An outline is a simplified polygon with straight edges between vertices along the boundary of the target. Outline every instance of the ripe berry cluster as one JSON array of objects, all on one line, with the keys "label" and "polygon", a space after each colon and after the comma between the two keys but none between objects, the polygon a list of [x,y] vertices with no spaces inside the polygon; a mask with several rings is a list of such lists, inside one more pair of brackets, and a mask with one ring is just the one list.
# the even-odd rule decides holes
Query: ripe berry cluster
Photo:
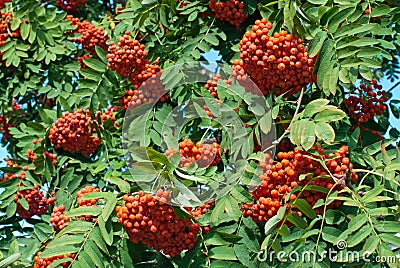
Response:
[{"label": "ripe berry cluster", "polygon": [[[328,170],[325,170],[321,163],[315,160],[311,159],[311,155],[298,149],[288,152],[279,152],[277,156],[279,160],[275,162],[270,156],[267,156],[266,162],[260,164],[264,172],[260,177],[261,183],[252,193],[255,200],[253,203],[245,204],[242,207],[245,217],[250,216],[256,222],[264,222],[268,220],[277,213],[280,207],[291,207],[291,205],[285,202],[286,196],[291,193],[292,189],[298,186],[304,187],[306,184],[311,185],[315,185],[331,189],[334,185],[334,181],[327,175],[330,173],[338,179],[344,179],[350,172],[351,180],[358,180],[357,174],[351,172],[352,166],[348,157],[346,157],[348,150],[348,146],[342,146],[336,153],[326,153],[324,149],[317,147],[314,149],[320,154],[320,158],[324,160]],[[319,199],[326,199],[326,194],[321,192],[305,190],[299,197],[304,199],[313,207]],[[313,174],[314,180],[308,176],[304,179],[299,178],[303,174],[309,174]],[[297,199],[296,194],[292,194],[289,198],[290,201]],[[316,213],[323,213],[319,209],[315,209]],[[340,205],[340,201],[333,204]],[[343,186],[337,185],[338,189]]]},{"label": "ripe berry cluster", "polygon": [[[17,102],[15,99],[13,99],[12,110],[10,113],[4,114],[0,114],[0,131],[3,132],[2,140],[3,138],[6,142],[7,141],[11,138],[10,129],[11,128],[16,126],[16,124],[11,122],[10,121],[15,117],[15,113],[14,112],[19,110],[22,108],[21,107]],[[25,114],[25,112],[21,113],[24,114]],[[1,63],[1,58],[0,61]],[[0,55],[1,57],[1,53]]]},{"label": "ripe berry cluster", "polygon": [[[51,223],[53,228],[57,233],[63,229],[65,228],[65,223],[71,221],[71,218],[65,216],[65,206],[62,204],[57,207],[54,207],[51,215],[50,222]],[[91,192],[100,192],[100,189],[93,186],[87,186],[81,189],[76,193],[78,206],[81,207],[89,206],[93,206],[97,205],[97,203],[98,199],[94,199],[84,200],[82,199],[83,195],[84,195]],[[92,217],[89,215],[84,216],[78,217],[78,219],[86,221],[89,221]]]},{"label": "ripe berry cluster", "polygon": [[[0,47],[6,44],[8,38],[11,37],[19,37],[20,35],[20,30],[18,29],[14,31],[11,30],[12,13],[10,12],[6,12],[0,11]],[[0,52],[0,64],[4,66],[5,66],[5,61],[2,60],[3,52]],[[1,7],[1,2],[0,5]]]},{"label": "ripe berry cluster", "polygon": [[[199,219],[201,216],[207,213],[209,209],[215,205],[215,202],[208,202],[206,203],[201,205],[195,208],[187,207],[184,208],[193,216],[195,220]],[[208,233],[210,230],[210,226],[202,226],[201,229],[202,229],[202,233]]]},{"label": "ripe berry cluster", "polygon": [[200,225],[197,223],[192,223],[189,217],[182,219],[176,214],[173,207],[167,203],[171,197],[169,191],[158,190],[155,195],[147,194],[141,190],[136,196],[128,195],[124,195],[124,206],[116,206],[117,216],[119,221],[124,227],[129,236],[129,238],[133,243],[137,243],[141,242],[149,248],[153,248],[158,251],[162,250],[164,254],[169,255],[173,257],[184,250],[189,250],[193,248],[200,230]]},{"label": "ripe berry cluster", "polygon": [[[47,258],[40,258],[40,256],[41,252],[38,252],[36,256],[34,258],[34,264],[33,268],[45,268],[49,267],[52,263],[60,259],[67,258],[75,259],[75,254],[70,253],[68,254],[60,255]],[[72,262],[68,261],[61,264],[58,264],[57,267],[61,267],[60,266],[64,268],[70,267],[71,263]]]},{"label": "ripe berry cluster", "polygon": [[[141,90],[133,89],[135,90],[125,90],[125,96],[119,100],[121,105],[124,110],[129,109],[133,109],[143,103],[153,103],[156,101],[164,102],[168,99],[168,95],[167,95],[165,90],[161,89],[158,86],[153,88],[146,87],[146,91],[144,92]],[[151,83],[154,79],[150,79],[151,81],[147,81],[144,83]]]},{"label": "ripe berry cluster", "polygon": [[2,138],[6,141],[7,141],[11,138],[10,129],[11,128],[16,126],[16,124],[14,123],[10,123],[5,115],[0,115],[0,131],[3,132],[3,136]]},{"label": "ripe berry cluster", "polygon": [[[1,178],[0,177],[0,182],[6,181],[11,179],[20,178],[21,180],[26,179],[26,175],[25,172],[23,172],[28,170],[28,168],[29,167],[25,166],[23,168],[24,171],[23,171],[22,171],[17,174],[7,173]],[[8,167],[19,168],[19,164],[15,163],[15,162],[8,158],[6,158],[4,159]]]},{"label": "ripe berry cluster", "polygon": [[92,135],[96,132],[92,118],[91,118],[89,110],[79,109],[73,113],[66,112],[54,123],[49,135],[49,140],[54,144],[54,148],[57,149],[61,148],[65,151],[82,153],[89,156],[96,150],[100,143],[100,138]]},{"label": "ripe berry cluster", "polygon": [[[81,189],[76,193],[77,197],[77,202],[79,207],[97,206],[98,199],[93,199],[83,200],[82,198],[85,194],[93,192],[100,192],[100,189],[93,186],[87,186]],[[90,215],[87,215],[82,217],[78,218],[83,220],[88,221],[92,218]]]},{"label": "ripe berry cluster", "polygon": [[[47,151],[43,153],[43,156],[51,162],[53,166],[57,166],[57,161],[56,163],[57,155],[58,154],[53,154]],[[28,149],[27,154],[27,158],[32,162],[33,162],[37,159],[38,155],[34,153],[32,149]]]},{"label": "ripe berry cluster", "polygon": [[81,36],[71,40],[76,43],[81,44],[83,49],[87,51],[92,55],[96,55],[95,46],[98,46],[103,49],[107,51],[107,47],[108,47],[106,43],[109,37],[105,32],[103,28],[98,28],[89,22],[85,20],[81,22],[79,18],[76,18],[71,15],[67,15],[66,20],[71,20],[71,25],[78,26],[75,30],[70,33],[73,34],[81,34]]},{"label": "ripe berry cluster", "polygon": [[81,8],[86,5],[86,0],[57,0],[56,3],[60,8],[61,9],[68,12],[78,12],[80,8]]},{"label": "ripe berry cluster", "polygon": [[6,5],[7,2],[11,2],[13,0],[0,0],[0,9],[3,9]]},{"label": "ripe berry cluster", "polygon": [[220,20],[225,21],[234,26],[238,27],[246,20],[248,16],[245,14],[244,7],[244,3],[243,1],[231,0],[221,1],[217,3],[216,2],[215,0],[210,0],[210,4],[209,5],[211,9],[215,12],[215,17]]},{"label": "ripe berry cluster", "polygon": [[183,0],[177,0],[178,4],[179,4],[179,8],[183,8],[184,7],[189,3]]},{"label": "ripe berry cluster", "polygon": [[65,206],[62,204],[57,207],[54,207],[52,212],[51,215],[50,222],[52,225],[52,226],[56,233],[60,232],[61,230],[65,228],[65,223],[69,222],[71,220],[70,218],[65,216]]},{"label": "ripe berry cluster", "polygon": [[[17,212],[21,218],[28,219],[35,215],[39,216],[45,214],[48,210],[50,206],[54,205],[55,197],[52,197],[48,199],[44,197],[44,192],[38,189],[38,185],[34,185],[34,189],[29,189],[18,191],[14,199],[17,205]],[[28,211],[22,207],[19,201],[19,197],[25,198],[29,205]]]},{"label": "ripe berry cluster", "polygon": [[86,69],[88,67],[84,62],[83,60],[86,59],[92,58],[92,55],[83,54],[85,55],[78,57],[78,61],[80,65],[81,69]]},{"label": "ripe berry cluster", "polygon": [[111,42],[109,47],[107,56],[108,60],[108,65],[110,69],[114,70],[123,77],[128,77],[130,82],[134,85],[134,89],[138,89],[143,83],[145,81],[161,70],[157,63],[151,66],[149,60],[144,59],[148,56],[148,52],[144,50],[145,46],[142,44],[140,44],[138,40],[135,40],[130,37],[130,31],[126,31],[124,36],[118,38],[118,43]]},{"label": "ripe berry cluster", "polygon": [[[179,143],[180,160],[179,167],[190,167],[193,163],[197,163],[199,168],[218,165],[221,161],[220,149],[219,144],[210,139],[211,143],[197,142],[195,146],[194,142],[186,138],[186,139]],[[178,149],[174,148],[173,149],[169,149],[165,152],[168,158],[172,157],[176,153],[178,153]]]},{"label": "ripe berry cluster", "polygon": [[288,96],[292,95],[299,91],[307,84],[315,80],[315,76],[312,75],[314,67],[314,59],[309,56],[305,48],[301,39],[285,31],[275,32],[272,36],[268,36],[268,32],[272,29],[272,24],[265,19],[256,21],[249,33],[247,31],[240,42],[240,56],[242,60],[235,60],[233,70],[233,74],[239,80],[246,80],[246,72],[265,95],[276,89],[275,94],[279,95],[284,93]]},{"label": "ripe berry cluster", "polygon": [[[53,125],[52,129],[50,129],[49,140],[54,144],[54,148],[57,149],[61,148],[65,151],[70,152],[82,153],[89,156],[96,151],[100,143],[100,138],[96,135],[96,131],[93,119],[91,117],[89,110],[79,109],[72,113],[66,111],[62,117],[57,120]],[[115,122],[115,117],[112,116],[111,110],[107,110],[106,113],[102,113],[101,116],[102,122],[109,119]]]},{"label": "ripe berry cluster", "polygon": [[[221,75],[220,74],[216,74],[213,78],[212,80],[208,80],[206,84],[205,83],[204,88],[208,90],[212,95],[214,97],[217,99],[219,99],[218,92],[217,93],[217,88],[218,82],[221,77]],[[227,86],[230,86],[232,84],[232,80],[230,79],[225,79],[224,82],[225,82]]]},{"label": "ripe berry cluster", "polygon": [[356,89],[356,91],[349,95],[344,98],[343,103],[347,107],[350,116],[359,122],[362,123],[366,122],[375,117],[375,115],[382,115],[387,108],[384,103],[388,100],[386,91],[382,89],[382,85],[379,85],[376,80],[372,80],[372,84],[368,85],[364,84],[360,84],[360,87]]}]

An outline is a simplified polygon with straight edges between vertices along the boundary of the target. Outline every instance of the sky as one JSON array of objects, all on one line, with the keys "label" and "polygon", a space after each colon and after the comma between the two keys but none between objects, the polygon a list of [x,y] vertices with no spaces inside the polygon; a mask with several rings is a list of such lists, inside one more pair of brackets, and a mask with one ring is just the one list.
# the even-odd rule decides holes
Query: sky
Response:
[{"label": "sky", "polygon": [[[208,61],[212,62],[217,60],[221,58],[220,57],[217,52],[218,51],[212,50],[211,51],[203,55],[207,58]],[[0,146],[0,167],[5,166],[5,162],[3,160],[6,156],[7,158],[7,153],[6,148]],[[393,126],[400,130],[400,119],[396,119],[390,111],[390,116],[389,120],[392,125]],[[399,86],[392,91],[393,95],[393,99],[395,99],[400,100],[400,86]],[[384,89],[390,89],[394,83],[389,82],[391,81],[385,80],[384,80],[380,82],[382,83]]]}]

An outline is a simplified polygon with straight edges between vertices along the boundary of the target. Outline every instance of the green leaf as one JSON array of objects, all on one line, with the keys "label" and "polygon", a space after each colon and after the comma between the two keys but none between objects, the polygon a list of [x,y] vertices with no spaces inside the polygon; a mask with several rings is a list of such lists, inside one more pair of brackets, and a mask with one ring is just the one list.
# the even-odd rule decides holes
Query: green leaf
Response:
[{"label": "green leaf", "polygon": [[343,49],[341,48],[352,46],[357,47],[361,47],[366,46],[375,45],[379,43],[379,40],[378,40],[374,38],[366,37],[361,37],[363,38],[358,38],[354,40],[349,42],[348,40],[339,41],[337,45],[336,49]]},{"label": "green leaf", "polygon": [[385,186],[383,185],[378,185],[380,186],[375,186],[372,190],[368,191],[361,199],[360,201],[363,202],[367,203],[372,202],[369,200],[377,196],[382,193],[385,188]]},{"label": "green leaf", "polygon": [[18,260],[20,259],[21,255],[21,253],[15,253],[0,261],[0,268],[7,267],[8,267],[13,264]]},{"label": "green leaf", "polygon": [[226,260],[237,260],[234,250],[232,247],[225,246],[221,246],[219,247],[211,248],[208,253],[208,255],[211,259]]},{"label": "green leaf", "polygon": [[49,242],[49,243],[46,247],[46,249],[55,248],[59,247],[61,245],[70,245],[81,244],[84,240],[85,239],[83,235],[82,234],[78,234],[76,235],[66,235],[59,237],[55,238]]},{"label": "green leaf", "polygon": [[301,135],[301,129],[302,131],[301,125],[301,121],[294,121],[290,129],[290,139],[293,144],[295,144],[299,146],[301,145],[300,141]]},{"label": "green leaf", "polygon": [[87,207],[79,207],[66,212],[64,216],[71,217],[84,216],[89,215],[94,216],[98,216],[102,211],[101,207],[95,206],[91,206]]},{"label": "green leaf", "polygon": [[95,265],[100,268],[104,268],[104,265],[102,255],[100,251],[96,245],[92,240],[87,240],[87,241],[84,247],[84,251],[88,254]]},{"label": "green leaf", "polygon": [[195,20],[198,16],[198,11],[194,11],[196,12],[191,13],[188,18],[187,20],[190,22]]},{"label": "green leaf", "polygon": [[333,65],[337,61],[333,61],[332,59],[335,53],[334,44],[332,40],[328,39],[324,44],[318,57],[315,68],[318,68],[315,70],[318,70],[317,75],[317,83],[319,87],[323,87],[323,84],[325,76],[329,75],[332,70]]},{"label": "green leaf", "polygon": [[77,252],[79,248],[75,246],[69,245],[58,244],[58,246],[56,247],[47,248],[42,252],[40,257],[43,258],[49,258],[54,256],[63,255],[70,253],[75,253]]},{"label": "green leaf", "polygon": [[301,143],[302,147],[306,150],[308,150],[314,145],[315,141],[315,123],[312,121],[306,120],[302,120],[302,126]]},{"label": "green leaf", "polygon": [[395,246],[400,247],[400,237],[398,237],[392,234],[391,234],[384,233],[379,235],[381,239],[385,242],[389,244],[391,244]]},{"label": "green leaf", "polygon": [[302,113],[303,114],[303,118],[310,118],[315,114],[325,109],[326,106],[329,102],[329,100],[325,99],[316,99],[307,104],[307,105]]},{"label": "green leaf", "polygon": [[60,267],[60,263],[61,264],[72,261],[74,259],[70,258],[63,258],[59,259],[54,260],[56,261],[51,262],[51,264],[47,267],[49,268],[53,268]]},{"label": "green leaf", "polygon": [[299,198],[293,202],[293,205],[297,208],[308,217],[312,219],[313,219],[316,217],[316,213],[314,211],[311,207],[309,203],[306,200]]},{"label": "green leaf", "polygon": [[315,35],[311,44],[308,52],[309,52],[310,57],[313,57],[319,52],[323,45],[325,41],[328,36],[326,32],[324,31],[320,31]]},{"label": "green leaf", "polygon": [[390,10],[390,7],[384,4],[380,4],[375,7],[371,8],[371,16],[374,17],[383,16],[389,14]]},{"label": "green leaf", "polygon": [[104,207],[102,212],[102,216],[105,222],[106,221],[107,221],[110,216],[114,210],[117,203],[117,197],[113,194],[106,199],[106,201],[107,201]]},{"label": "green leaf", "polygon": [[380,241],[379,237],[375,235],[371,235],[365,242],[363,248],[363,252],[369,252],[374,253],[376,250],[380,242]]},{"label": "green leaf", "polygon": [[25,210],[29,210],[29,204],[25,198],[26,197],[20,196],[18,199],[20,204]]},{"label": "green leaf", "polygon": [[314,117],[314,121],[317,122],[331,122],[338,121],[346,117],[346,113],[339,109],[328,109],[330,110],[325,110],[320,112]]},{"label": "green leaf", "polygon": [[332,126],[325,122],[317,122],[315,125],[315,135],[320,139],[326,143],[328,144],[332,144],[335,138],[335,132]]},{"label": "green leaf", "polygon": [[289,213],[286,217],[286,219],[292,223],[296,226],[302,229],[306,229],[308,226],[307,222],[296,213]]},{"label": "green leaf", "polygon": [[225,203],[225,210],[228,214],[233,220],[238,221],[240,217],[242,214],[239,207],[237,202],[231,195],[227,195],[227,199]]},{"label": "green leaf", "polygon": [[109,254],[105,241],[104,241],[100,231],[100,229],[97,225],[92,231],[90,234],[89,238],[93,240],[95,243],[104,253]]},{"label": "green leaf", "polygon": [[271,233],[275,228],[282,220],[276,215],[275,215],[267,221],[265,225],[264,230],[265,235],[267,235]]},{"label": "green leaf", "polygon": [[29,23],[23,22],[21,26],[21,29],[20,30],[22,39],[25,40],[28,38],[30,32],[31,26]]},{"label": "green leaf", "polygon": [[204,36],[204,37],[207,42],[215,46],[217,46],[219,44],[219,40],[218,39],[215,35],[209,34],[207,35]]},{"label": "green leaf", "polygon": [[6,211],[7,218],[9,218],[15,215],[17,206],[15,202],[12,202],[7,206]]},{"label": "green leaf", "polygon": [[349,24],[347,25],[343,25],[334,33],[334,37],[338,39],[339,38],[343,36],[352,36],[363,32],[367,32],[372,30],[375,26],[374,24]]},{"label": "green leaf", "polygon": [[216,201],[214,209],[212,211],[210,219],[211,222],[216,224],[217,225],[222,219],[224,215],[225,207],[226,198],[221,198]]},{"label": "green leaf", "polygon": [[348,237],[347,242],[347,247],[351,248],[361,243],[362,242],[372,233],[372,229],[369,225],[365,225],[355,233]]},{"label": "green leaf", "polygon": [[109,221],[105,222],[103,218],[100,216],[98,219],[98,224],[103,238],[106,243],[111,246],[113,242],[113,236],[112,223]]},{"label": "green leaf", "polygon": [[97,59],[93,58],[87,58],[83,59],[83,62],[90,68],[101,73],[103,73],[105,72],[107,68],[106,64],[102,62]]}]

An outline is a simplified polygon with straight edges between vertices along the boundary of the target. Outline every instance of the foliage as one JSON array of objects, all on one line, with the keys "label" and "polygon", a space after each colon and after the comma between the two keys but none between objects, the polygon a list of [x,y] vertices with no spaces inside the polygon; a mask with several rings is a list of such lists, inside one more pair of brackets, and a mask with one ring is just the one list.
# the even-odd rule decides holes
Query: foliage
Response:
[{"label": "foliage", "polygon": [[[399,196],[400,188],[400,150],[397,145],[400,130],[388,123],[390,115],[400,120],[400,100],[393,99],[392,94],[400,84],[373,94],[368,90],[356,97],[381,103],[378,114],[371,103],[367,120],[357,120],[344,100],[360,91],[360,86],[398,79],[400,40],[400,7],[397,1],[331,0],[256,0],[242,1],[244,8],[234,2],[197,0],[181,1],[177,0],[79,1],[80,9],[67,8],[69,1],[0,1],[0,127],[3,147],[7,149],[6,167],[1,168],[0,191],[0,267],[40,267],[38,259],[51,261],[50,267],[341,267],[347,265],[369,267],[398,267],[400,248]],[[246,73],[231,73],[248,47],[238,46],[246,32],[251,30],[263,17],[273,24],[265,38],[277,38],[274,33],[283,30],[301,39],[308,53],[293,61],[301,61],[302,57],[313,59],[313,81],[290,96],[276,89],[264,97],[244,90]],[[125,228],[134,228],[127,218],[131,214],[140,225],[143,217],[137,210],[124,217],[124,208],[131,207],[136,196],[151,218],[159,211],[172,214],[169,226],[179,223],[182,230],[172,230],[185,240],[192,233],[196,242],[172,257],[145,245],[128,235]],[[254,191],[272,171],[267,169],[285,162],[274,155],[275,150],[281,153],[300,153],[303,160],[315,165],[303,169],[312,171],[289,176],[297,183],[279,193],[279,202],[265,221],[253,221],[242,205],[257,203],[259,197]],[[154,180],[162,185],[143,189],[150,195],[168,185],[176,185],[185,200],[196,200],[185,188],[208,186],[217,192],[210,203],[198,202],[170,206],[160,197],[143,201],[142,185]],[[221,75],[207,82],[199,75],[191,80],[185,75],[195,61],[207,65],[207,53],[213,49],[219,53],[223,67],[218,69]],[[68,150],[78,143],[57,144],[59,135],[72,142],[76,137],[68,136],[71,129],[88,134],[78,145],[85,147],[90,142],[90,150]],[[189,165],[180,164],[180,150],[209,150],[201,156],[204,160],[213,153],[213,148],[221,149],[217,161],[195,161],[199,151],[184,154]],[[333,155],[344,145],[349,149],[343,170],[335,171]],[[314,253],[319,261],[286,261],[294,250],[300,255]],[[362,255],[371,252],[371,260],[384,256],[381,262],[369,262],[353,254]],[[130,69],[119,60],[110,65],[110,57],[130,58]],[[272,129],[276,129],[276,137],[271,135],[268,148],[261,146]],[[145,222],[151,231],[162,231],[149,218]],[[235,9],[234,15],[240,15],[240,22],[229,17],[228,8]],[[325,253],[331,249],[340,252],[335,260]],[[322,197],[312,204],[306,199],[309,194]],[[40,202],[40,212],[31,217],[21,211],[35,212]],[[133,113],[125,104],[135,99]],[[152,87],[148,92],[139,90],[142,84]],[[152,106],[148,103],[153,98],[162,100]],[[151,79],[160,79],[161,85],[154,86]],[[261,197],[272,198],[272,190]],[[264,253],[269,256],[272,251],[276,254],[263,260]],[[109,46],[123,41],[125,46]],[[134,48],[142,44],[146,52]],[[34,188],[36,197],[27,196]],[[289,157],[291,165],[298,158]],[[196,226],[194,235],[189,226]],[[154,205],[162,209],[147,209]],[[156,238],[167,237],[168,232]],[[381,94],[387,96],[379,102]]]}]

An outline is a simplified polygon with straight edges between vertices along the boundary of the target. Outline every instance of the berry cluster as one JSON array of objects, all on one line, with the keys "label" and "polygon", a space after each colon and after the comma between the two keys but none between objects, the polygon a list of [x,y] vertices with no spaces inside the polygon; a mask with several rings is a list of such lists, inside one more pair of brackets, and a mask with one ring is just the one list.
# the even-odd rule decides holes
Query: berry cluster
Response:
[{"label": "berry cluster", "polygon": [[[44,192],[38,189],[38,185],[34,185],[34,189],[29,189],[18,191],[14,199],[17,205],[17,211],[20,217],[26,219],[30,218],[35,215],[39,216],[45,214],[48,210],[50,206],[54,205],[55,197],[52,197],[48,199],[44,197]],[[29,205],[28,211],[22,207],[19,201],[19,197],[25,198]]]},{"label": "berry cluster", "polygon": [[16,126],[16,124],[14,123],[9,123],[9,122],[6,116],[0,114],[0,131],[3,132],[3,136],[2,138],[6,141],[7,141],[11,138],[10,129],[11,128]]},{"label": "berry cluster", "polygon": [[158,251],[162,250],[164,254],[169,255],[173,257],[184,250],[189,250],[193,248],[200,230],[200,225],[197,223],[192,223],[189,217],[181,219],[175,212],[173,207],[167,203],[171,197],[169,191],[158,190],[155,195],[147,194],[142,190],[136,196],[128,195],[124,195],[124,206],[116,206],[117,216],[119,221],[124,227],[129,236],[129,238],[133,243],[137,243],[141,242],[149,248],[153,248]]},{"label": "berry cluster", "polygon": [[61,9],[68,12],[78,12],[80,8],[81,8],[86,5],[86,0],[57,0],[56,3],[60,8]]},{"label": "berry cluster", "polygon": [[[68,254],[55,256],[47,258],[40,258],[40,256],[41,252],[38,252],[36,256],[34,258],[34,264],[33,268],[45,268],[49,267],[52,263],[60,259],[67,258],[75,259],[75,254],[70,253]],[[60,266],[64,268],[70,267],[71,263],[72,262],[68,261],[57,265],[57,267],[61,267]]]},{"label": "berry cluster", "polygon": [[54,144],[54,148],[57,149],[61,148],[65,151],[82,153],[89,156],[96,150],[100,143],[100,137],[92,135],[96,132],[93,121],[88,110],[79,109],[73,113],[66,112],[54,123],[49,135],[49,140]]},{"label": "berry cluster", "polygon": [[350,116],[359,122],[362,123],[366,122],[374,118],[375,115],[382,115],[387,108],[385,104],[384,104],[388,99],[386,95],[387,94],[385,90],[382,90],[382,85],[379,85],[376,80],[372,80],[372,84],[368,85],[364,84],[360,84],[360,87],[356,89],[356,91],[349,95],[344,98],[343,103],[347,108]]},{"label": "berry cluster", "polygon": [[[206,203],[201,205],[195,208],[187,207],[184,208],[193,216],[195,220],[199,219],[201,216],[207,213],[209,209],[215,205],[215,202],[208,202]],[[210,230],[210,226],[202,226],[201,229],[202,229],[202,233],[208,233]]]},{"label": "berry cluster", "polygon": [[[96,151],[100,143],[100,137],[94,135],[96,132],[94,121],[91,117],[89,110],[79,109],[72,113],[66,111],[61,118],[60,118],[54,123],[49,135],[49,139],[54,145],[55,149],[61,148],[65,151],[70,152],[82,153],[89,156]],[[105,113],[101,113],[100,116],[103,122],[110,119],[115,123],[115,118],[112,114],[111,107]]]},{"label": "berry cluster", "polygon": [[179,4],[179,8],[183,8],[184,7],[189,3],[183,0],[177,0],[178,4]]},{"label": "berry cluster", "polygon": [[221,1],[217,3],[216,2],[215,0],[210,0],[210,4],[209,5],[211,9],[215,12],[215,17],[220,20],[225,21],[234,26],[238,27],[246,20],[248,16],[245,14],[244,7],[245,7],[244,2],[236,0],[231,0]]},{"label": "berry cluster", "polygon": [[[3,136],[2,138],[6,141],[7,141],[11,138],[10,129],[11,128],[16,126],[16,124],[9,121],[13,120],[16,115],[15,112],[21,109],[21,107],[14,98],[12,104],[12,110],[10,113],[4,114],[0,114],[0,131],[3,132]],[[22,112],[22,114],[25,114],[25,112]],[[21,115],[21,113],[18,114]],[[0,60],[1,62],[1,58]]]},{"label": "berry cluster", "polygon": [[[65,216],[65,206],[62,204],[57,207],[54,207],[51,215],[50,222],[51,223],[53,228],[57,233],[63,229],[65,228],[65,223],[71,221],[71,218]],[[81,207],[89,206],[93,206],[97,205],[98,199],[93,199],[83,200],[82,197],[86,194],[92,192],[100,192],[100,189],[93,186],[87,186],[81,189],[76,193],[78,206]],[[77,218],[80,220],[89,221],[93,217],[90,215],[84,215],[86,216],[81,216]],[[94,222],[97,219],[93,219]]]},{"label": "berry cluster", "polygon": [[[77,197],[77,202],[79,207],[97,206],[98,199],[93,199],[83,200],[82,198],[85,194],[93,192],[100,192],[100,189],[93,186],[87,186],[81,189],[76,193]],[[85,216],[80,218],[86,221],[89,221],[91,218],[90,214]]]},{"label": "berry cluster", "polygon": [[142,85],[144,81],[153,76],[161,70],[157,63],[152,66],[149,61],[145,59],[149,53],[143,49],[146,47],[142,44],[140,44],[138,40],[133,40],[130,36],[130,32],[126,31],[124,36],[118,38],[118,43],[111,42],[109,47],[107,56],[108,60],[108,65],[110,69],[114,70],[123,77],[128,77],[130,82],[132,82],[134,89],[138,89]]},{"label": "berry cluster", "polygon": [[[57,166],[57,161],[56,163],[57,155],[58,154],[53,154],[47,151],[43,153],[43,156],[51,162],[53,166]],[[34,153],[32,149],[28,149],[27,154],[27,158],[32,162],[33,162],[37,159],[38,155]]]},{"label": "berry cluster", "polygon": [[247,79],[245,75],[247,73],[265,95],[276,89],[275,94],[279,95],[284,93],[288,96],[292,95],[299,91],[307,84],[315,80],[315,76],[312,74],[314,67],[314,59],[309,56],[305,48],[301,39],[290,34],[285,31],[275,32],[272,36],[268,36],[268,32],[272,29],[272,24],[265,19],[256,21],[249,33],[247,31],[240,42],[240,56],[242,60],[235,60],[233,70],[233,74],[239,81]]},{"label": "berry cluster", "polygon": [[[65,223],[71,221],[71,218],[65,216],[65,206],[62,204],[57,207],[53,208],[53,212],[51,214],[50,222],[53,227],[54,231],[58,232],[65,228]],[[92,199],[84,200],[82,199],[83,195],[88,194],[86,193],[100,192],[100,189],[90,185],[85,187],[81,189],[76,193],[78,205],[80,207],[85,207],[96,206],[97,204],[98,199]],[[87,216],[82,216],[78,217],[78,220],[91,221],[89,220],[93,217],[89,215],[85,215]],[[93,219],[94,222],[97,219]]]},{"label": "berry cluster", "polygon": [[95,46],[102,48],[103,50],[107,50],[107,45],[106,43],[109,37],[105,32],[103,28],[98,28],[89,22],[85,20],[81,22],[79,18],[76,18],[71,15],[67,15],[66,19],[71,21],[71,25],[78,27],[70,34],[81,34],[81,36],[71,40],[76,43],[81,44],[83,49],[87,51],[93,55],[96,55]]},{"label": "berry cluster", "polygon": [[[210,139],[210,143],[206,142],[197,142],[195,146],[194,142],[186,138],[186,139],[179,143],[180,160],[179,167],[190,167],[193,163],[197,163],[199,168],[218,165],[221,161],[220,149],[219,144]],[[172,157],[176,153],[178,153],[178,149],[174,148],[173,149],[169,149],[165,152],[168,158]]]},{"label": "berry cluster", "polygon": [[[16,31],[12,31],[11,29],[12,13],[10,12],[6,12],[0,11],[0,47],[4,45],[9,37],[19,37],[20,35],[20,31],[18,28]],[[0,61],[1,65],[5,66],[5,62],[2,60],[3,52],[0,52]],[[1,8],[1,2],[0,4],[0,10]]]},{"label": "berry cluster", "polygon": [[[218,92],[217,93],[217,88],[218,82],[221,77],[221,75],[220,74],[216,74],[213,78],[212,80],[208,80],[204,87],[206,89],[211,93],[214,98],[219,99]],[[225,79],[224,82],[225,82],[227,86],[231,86],[232,82],[232,80],[230,79]]]},{"label": "berry cluster", "polygon": [[[346,157],[348,150],[348,146],[342,146],[336,153],[326,153],[324,149],[317,147],[314,149],[320,154],[320,158],[324,160],[328,170],[325,170],[321,163],[315,160],[311,159],[312,155],[298,149],[288,152],[280,152],[277,154],[279,161],[275,161],[268,155],[265,162],[260,164],[264,172],[260,177],[261,183],[252,193],[255,200],[253,203],[245,204],[242,207],[245,216],[250,216],[256,222],[264,222],[268,220],[277,213],[280,207],[284,207],[291,208],[291,205],[285,202],[286,197],[296,186],[315,185],[331,189],[334,185],[334,181],[327,175],[330,173],[338,179],[345,179],[349,172],[352,180],[358,180],[357,174],[351,172],[352,166],[348,157]],[[313,207],[319,199],[325,199],[326,194],[321,192],[306,190],[299,197],[292,193],[289,197],[290,202],[298,197],[303,198]],[[299,178],[303,174],[309,174],[313,174],[311,179],[309,175],[304,179]],[[323,213],[319,209],[315,209],[316,213]],[[331,205],[340,205],[339,201]],[[337,185],[338,189],[343,185]]]},{"label": "berry cluster", "polygon": [[[25,172],[23,172],[28,170],[28,167],[24,165],[23,170],[25,171],[22,171],[18,174],[16,174],[8,173],[4,174],[2,178],[0,178],[0,182],[6,181],[11,179],[20,178],[21,180],[26,179],[26,175]],[[4,159],[8,167],[17,168],[19,168],[19,164],[15,163],[15,162],[8,158],[6,158]]]},{"label": "berry cluster", "polygon": [[118,106],[108,106],[104,112],[100,114],[100,115],[102,122],[110,120],[114,126],[117,126],[116,121],[116,117],[115,119],[114,113],[118,111]]},{"label": "berry cluster", "polygon": [[6,5],[7,2],[11,2],[13,0],[0,0],[0,9],[3,9]]},{"label": "berry cluster", "polygon": [[86,69],[87,67],[87,66],[84,62],[83,60],[86,59],[92,58],[92,55],[83,54],[85,55],[78,57],[78,61],[80,65],[81,69]]},{"label": "berry cluster", "polygon": [[[153,103],[156,101],[164,102],[168,99],[168,95],[167,95],[165,90],[159,89],[159,87],[154,87],[154,90],[151,88],[146,87],[146,91],[144,92],[141,90],[125,90],[125,96],[119,100],[121,105],[124,110],[129,109],[131,110],[143,103]],[[144,82],[149,84],[149,81]],[[166,94],[164,95],[161,94]]]},{"label": "berry cluster", "polygon": [[52,226],[56,233],[60,232],[61,230],[65,228],[65,223],[69,222],[71,220],[70,218],[65,216],[65,206],[62,204],[57,207],[54,207],[52,212],[51,215],[50,222],[52,225]]}]

